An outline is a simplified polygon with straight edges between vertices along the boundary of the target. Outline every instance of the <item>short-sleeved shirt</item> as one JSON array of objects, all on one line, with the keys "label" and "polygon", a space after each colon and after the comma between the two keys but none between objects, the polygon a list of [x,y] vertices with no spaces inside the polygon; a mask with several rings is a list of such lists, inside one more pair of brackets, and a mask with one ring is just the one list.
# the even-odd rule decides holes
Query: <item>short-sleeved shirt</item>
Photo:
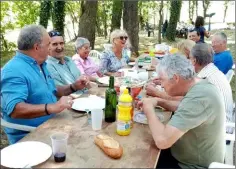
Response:
[{"label": "short-sleeved shirt", "polygon": [[99,69],[99,66],[95,64],[93,60],[89,57],[85,58],[87,59],[83,59],[77,54],[75,54],[72,58],[72,59],[76,65],[82,75],[84,74],[90,76],[97,76],[97,73]]},{"label": "short-sleeved shirt", "polygon": [[171,152],[173,156],[179,161],[179,166],[182,168],[201,168],[203,167],[208,168],[211,162],[217,162],[224,163],[225,147],[225,118],[224,103],[222,95],[216,86],[210,83],[206,80],[202,80],[193,86],[184,97],[175,113],[172,117],[168,124],[177,128],[185,133],[171,148]]},{"label": "short-sleeved shirt", "polygon": [[203,33],[207,30],[202,26],[197,28],[196,27],[193,29],[199,32],[200,34],[200,40],[199,41],[203,43],[204,43],[204,38],[205,34]]},{"label": "short-sleeved shirt", "polygon": [[126,66],[129,61],[129,58],[125,49],[123,49],[122,52],[122,58],[120,59],[117,58],[112,50],[107,50],[103,51],[101,58],[100,65],[100,70],[102,73],[111,72],[116,72],[120,69]]},{"label": "short-sleeved shirt", "polygon": [[216,53],[214,55],[214,63],[218,69],[224,73],[225,75],[231,68],[232,70],[233,62],[233,58],[230,52],[231,51],[222,51],[224,52]]},{"label": "short-sleeved shirt", "polygon": [[[3,115],[3,119],[9,122],[17,124],[21,124],[36,127],[38,126],[53,116],[54,115],[47,115],[40,117],[36,118],[28,119],[11,118],[10,116],[14,109],[17,104],[23,102],[30,104],[39,104],[54,103],[57,101],[56,94],[56,88],[54,82],[49,73],[46,67],[46,61],[41,65],[42,71],[40,69],[35,59],[20,52],[16,52],[16,55],[3,67],[1,77],[1,104]],[[8,128],[4,128],[5,131],[8,137],[9,142],[12,144],[16,142],[25,136],[28,132],[21,131]]]},{"label": "short-sleeved shirt", "polygon": [[197,74],[198,77],[203,78],[207,78],[208,81],[216,86],[222,94],[223,96],[225,106],[226,118],[226,122],[235,122],[235,120],[233,110],[233,103],[232,90],[230,85],[225,75],[212,63],[211,63],[207,65]]},{"label": "short-sleeved shirt", "polygon": [[49,56],[46,62],[47,62],[47,67],[52,77],[53,78],[56,85],[59,86],[67,85],[75,82],[80,76],[80,72],[78,68],[77,68],[75,64],[70,57],[65,56],[64,59],[65,61],[63,65],[58,59],[57,59],[51,56]]}]

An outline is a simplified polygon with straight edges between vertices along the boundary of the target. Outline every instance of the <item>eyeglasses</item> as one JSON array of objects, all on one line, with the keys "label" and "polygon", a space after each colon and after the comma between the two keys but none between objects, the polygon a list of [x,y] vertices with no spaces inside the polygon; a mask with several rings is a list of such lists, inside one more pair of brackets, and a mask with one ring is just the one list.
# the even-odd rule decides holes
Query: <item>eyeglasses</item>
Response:
[{"label": "eyeglasses", "polygon": [[120,36],[120,38],[119,36],[120,40],[125,40],[123,39],[127,40],[129,38],[126,36]]},{"label": "eyeglasses", "polygon": [[58,36],[62,36],[60,32],[56,31],[52,31],[48,32],[48,33],[50,37]]}]

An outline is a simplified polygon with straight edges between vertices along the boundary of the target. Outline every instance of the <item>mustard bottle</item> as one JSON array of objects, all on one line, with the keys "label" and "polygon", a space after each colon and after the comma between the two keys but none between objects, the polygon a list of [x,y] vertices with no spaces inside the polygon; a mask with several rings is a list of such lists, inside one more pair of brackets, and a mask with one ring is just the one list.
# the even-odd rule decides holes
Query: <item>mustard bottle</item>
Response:
[{"label": "mustard bottle", "polygon": [[132,104],[132,99],[131,95],[129,95],[128,89],[125,89],[121,95],[120,95],[119,99],[118,108],[117,125],[117,134],[123,136],[129,135],[131,131],[131,112],[130,114],[133,105]]}]

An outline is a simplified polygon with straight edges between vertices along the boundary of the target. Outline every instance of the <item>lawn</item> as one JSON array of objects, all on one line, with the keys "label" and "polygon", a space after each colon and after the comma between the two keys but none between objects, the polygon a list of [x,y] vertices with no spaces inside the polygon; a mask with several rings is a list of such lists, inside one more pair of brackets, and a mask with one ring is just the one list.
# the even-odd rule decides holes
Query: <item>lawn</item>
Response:
[{"label": "lawn", "polygon": [[[139,45],[140,50],[144,50],[149,48],[151,46],[155,47],[153,46],[158,43],[157,37],[157,33],[156,31],[154,37],[147,37],[147,33],[142,31],[141,31],[139,35]],[[235,50],[235,30],[223,30],[221,31],[225,32],[228,37],[228,42],[229,40],[230,44],[228,44],[228,48],[229,48],[234,58],[234,63],[236,59]],[[96,37],[95,44],[95,50],[101,51],[105,48],[103,48],[103,44],[108,43],[108,39],[106,39],[103,37]],[[4,66],[5,63],[14,56],[15,52],[16,51],[12,51],[10,52],[2,52],[1,55],[1,67]],[[71,56],[74,55],[74,42],[68,42],[70,43],[66,43],[65,50],[65,52],[67,56]],[[6,136],[3,131],[1,126],[1,149],[8,145],[8,142]],[[233,93],[234,101],[236,101],[236,76],[234,76],[231,82],[231,86]],[[177,42],[183,39],[177,39],[176,38],[176,42],[172,42],[162,41],[165,42],[167,44],[172,45]],[[215,33],[217,31],[211,31],[211,34]],[[210,43],[210,39],[207,39],[207,42]]]}]

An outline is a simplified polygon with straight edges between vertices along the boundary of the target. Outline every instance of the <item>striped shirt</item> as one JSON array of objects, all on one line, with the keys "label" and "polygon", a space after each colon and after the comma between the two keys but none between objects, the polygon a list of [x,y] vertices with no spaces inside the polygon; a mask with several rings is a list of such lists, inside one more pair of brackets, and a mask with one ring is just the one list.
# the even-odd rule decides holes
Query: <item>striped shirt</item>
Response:
[{"label": "striped shirt", "polygon": [[[209,82],[215,85],[220,91],[222,93],[225,105],[226,117],[226,122],[235,122],[235,117],[233,110],[233,105],[232,90],[230,85],[225,75],[212,63],[210,63],[201,70],[197,75],[198,77],[203,78],[207,78]],[[227,131],[229,131],[228,128]]]}]

